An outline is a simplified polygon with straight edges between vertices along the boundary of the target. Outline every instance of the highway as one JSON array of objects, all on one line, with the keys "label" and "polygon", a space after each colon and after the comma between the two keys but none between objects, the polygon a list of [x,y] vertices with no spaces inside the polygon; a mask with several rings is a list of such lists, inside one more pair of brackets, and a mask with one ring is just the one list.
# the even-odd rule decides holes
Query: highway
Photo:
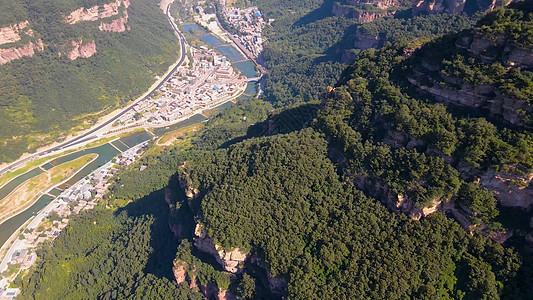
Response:
[{"label": "highway", "polygon": [[182,33],[179,30],[176,24],[174,23],[170,14],[170,9],[172,2],[167,7],[166,13],[169,22],[178,35],[181,47],[180,53],[181,57],[177,64],[159,84],[149,91],[145,97],[139,99],[127,107],[119,113],[107,121],[93,128],[88,131],[52,148],[34,154],[28,157],[15,162],[0,171],[0,176],[12,169],[14,169],[20,165],[32,160],[37,157],[60,150],[66,147],[69,147],[89,140],[93,137],[88,138],[89,136],[94,134],[103,128],[113,123],[133,108],[138,103],[149,98],[151,93],[162,87],[183,63],[186,57],[186,40]]}]

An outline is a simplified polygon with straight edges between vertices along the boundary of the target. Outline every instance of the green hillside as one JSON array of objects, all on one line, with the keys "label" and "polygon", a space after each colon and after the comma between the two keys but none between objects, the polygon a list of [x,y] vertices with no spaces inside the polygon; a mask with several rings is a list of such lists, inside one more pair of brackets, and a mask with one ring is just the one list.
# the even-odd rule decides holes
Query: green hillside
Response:
[{"label": "green hillside", "polygon": [[[85,114],[97,112],[122,105],[147,90],[154,81],[156,75],[162,75],[178,56],[179,46],[166,17],[158,6],[158,1],[147,1],[133,0],[128,10],[129,19],[126,24],[132,29],[121,32],[101,32],[98,27],[102,21],[110,21],[124,14],[124,6],[119,15],[96,21],[90,21],[68,24],[64,21],[64,16],[78,8],[104,4],[111,1],[67,1],[63,0],[37,1],[1,1],[0,6],[0,27],[27,20],[34,33],[33,41],[40,37],[44,44],[44,51],[38,52],[32,57],[25,57],[0,66],[0,141],[3,145],[0,149],[0,162],[12,161],[25,151],[62,138],[71,128],[89,120],[96,121],[96,116],[77,118]],[[82,39],[84,44],[95,40],[97,53],[90,58],[79,58],[72,61],[58,54],[66,51],[64,44]],[[15,47],[26,40],[22,40],[14,43],[1,45],[1,47]]]}]

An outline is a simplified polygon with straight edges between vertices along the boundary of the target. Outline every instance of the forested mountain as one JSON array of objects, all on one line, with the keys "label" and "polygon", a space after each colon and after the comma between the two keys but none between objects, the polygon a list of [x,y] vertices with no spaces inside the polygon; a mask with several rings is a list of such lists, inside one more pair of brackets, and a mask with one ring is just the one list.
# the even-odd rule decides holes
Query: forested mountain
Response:
[{"label": "forested mountain", "polygon": [[297,1],[293,3],[277,0],[252,0],[236,2],[252,5],[257,5],[265,17],[274,20],[271,27],[266,28],[265,36],[267,41],[261,59],[269,71],[265,84],[265,97],[275,104],[281,106],[291,103],[317,101],[320,93],[326,85],[333,85],[346,65],[353,63],[359,49],[382,48],[386,43],[423,37],[430,38],[450,32],[455,32],[472,27],[475,13],[491,10],[506,3],[498,1],[493,2],[472,0],[466,1],[422,1],[418,2],[373,0],[369,1],[353,0],[335,1],[331,0],[319,1]]},{"label": "forested mountain", "polygon": [[155,75],[162,75],[178,56],[179,48],[171,28],[157,1],[125,0],[24,0],[24,1],[0,1],[0,146],[0,162],[13,161],[24,152],[65,137],[73,126],[86,126],[101,115],[88,114],[116,107],[143,93],[155,80]]},{"label": "forested mountain", "polygon": [[[188,297],[262,299],[532,299],[533,262],[532,258],[533,160],[533,138],[530,125],[530,100],[533,7],[528,3],[518,3],[492,11],[477,21],[475,27],[457,25],[458,32],[436,37],[441,31],[398,39],[378,50],[370,49],[358,52],[353,64],[343,72],[336,84],[317,86],[334,79],[333,69],[343,66],[323,52],[342,39],[343,34],[310,29],[346,27],[351,21],[343,17],[320,17],[333,6],[316,1],[293,1],[281,11],[274,8],[280,1],[257,0],[278,24],[269,29],[286,28],[286,34],[271,32],[264,58],[271,71],[266,83],[266,100],[247,99],[211,119],[189,144],[151,152],[134,165],[118,174],[110,194],[99,211],[79,216],[51,247],[44,250],[33,274],[18,281],[26,298],[73,297],[84,294],[99,298]],[[441,17],[452,24],[471,19],[458,15]],[[320,74],[320,65],[326,69],[323,81],[313,82]],[[125,278],[120,271],[129,268],[134,275]],[[299,68],[295,61],[309,63]]]}]

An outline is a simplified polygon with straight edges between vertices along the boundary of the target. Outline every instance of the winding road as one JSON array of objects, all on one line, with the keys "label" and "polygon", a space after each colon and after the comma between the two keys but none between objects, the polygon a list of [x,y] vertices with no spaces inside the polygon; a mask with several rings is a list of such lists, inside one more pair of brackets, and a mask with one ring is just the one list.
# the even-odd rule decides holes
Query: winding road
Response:
[{"label": "winding road", "polygon": [[163,86],[183,63],[186,57],[186,49],[187,41],[174,22],[170,14],[170,9],[172,2],[167,7],[166,13],[169,22],[177,34],[181,45],[181,49],[180,53],[181,57],[176,65],[160,82],[160,83],[150,90],[145,97],[139,99],[129,105],[116,115],[105,122],[89,130],[89,131],[79,135],[61,144],[54,147],[34,154],[26,158],[19,160],[0,170],[0,176],[13,169],[37,157],[63,149],[77,144],[82,143],[95,137],[96,136],[91,136],[103,128],[114,122],[131,110],[138,103],[149,98],[151,93],[157,90]]}]

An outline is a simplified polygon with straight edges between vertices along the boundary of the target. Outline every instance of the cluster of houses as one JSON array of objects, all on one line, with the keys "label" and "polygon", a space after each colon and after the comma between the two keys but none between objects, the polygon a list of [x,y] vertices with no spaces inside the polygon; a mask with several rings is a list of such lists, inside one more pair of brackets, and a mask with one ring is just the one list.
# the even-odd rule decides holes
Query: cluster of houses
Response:
[{"label": "cluster of houses", "polygon": [[150,97],[134,106],[133,110],[121,117],[120,123],[126,125],[131,124],[162,125],[169,124],[188,116],[200,109],[205,109],[222,100],[236,96],[242,89],[246,83],[240,74],[236,72],[226,57],[213,50],[202,46],[199,50],[191,47],[192,61],[190,68],[179,68],[165,84],[155,93]]},{"label": "cluster of houses", "polygon": [[262,31],[266,23],[260,11],[257,7],[251,7],[244,9],[233,7],[225,7],[222,12],[228,23],[233,27],[238,30],[241,34],[234,36],[256,59],[263,50],[263,44]]},{"label": "cluster of houses", "polygon": [[[118,157],[102,166],[80,181],[65,190],[45,208],[31,221],[12,247],[14,249],[8,262],[8,266],[20,265],[20,271],[28,269],[35,263],[37,256],[34,250],[41,244],[46,242],[50,242],[57,237],[68,224],[70,216],[78,214],[83,210],[89,210],[94,208],[99,200],[103,198],[110,184],[109,178],[118,172],[117,166],[124,167],[130,165],[141,155],[143,151],[138,151],[146,146],[147,142],[144,142],[125,151]],[[7,299],[14,299],[19,293],[18,289],[9,288],[5,287],[0,287],[0,300]]]}]

